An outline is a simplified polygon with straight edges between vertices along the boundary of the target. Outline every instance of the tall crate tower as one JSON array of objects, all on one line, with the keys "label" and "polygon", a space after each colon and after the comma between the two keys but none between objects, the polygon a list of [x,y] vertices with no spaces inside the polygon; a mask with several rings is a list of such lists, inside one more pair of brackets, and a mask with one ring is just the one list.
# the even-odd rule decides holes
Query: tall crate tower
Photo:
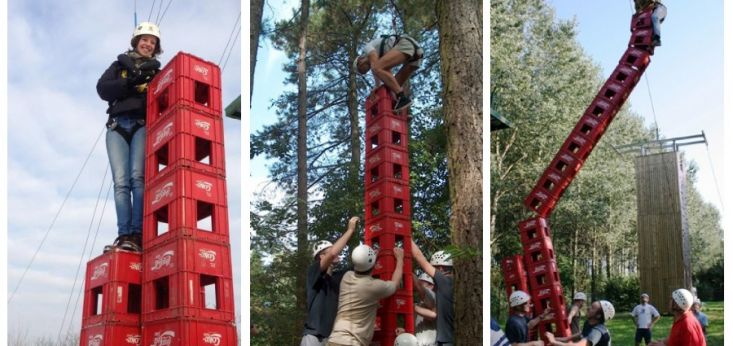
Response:
[{"label": "tall crate tower", "polygon": [[148,131],[146,141],[146,184],[143,227],[142,284],[142,340],[144,345],[237,345],[234,306],[234,293],[228,223],[221,98],[221,82],[219,66],[180,51],[164,68],[149,85],[147,107]]},{"label": "tall crate tower", "polygon": [[408,126],[406,109],[397,114],[393,112],[393,100],[387,88],[383,86],[373,91],[366,101],[365,198],[365,243],[379,249],[377,260],[372,273],[374,277],[383,280],[390,280],[395,269],[396,261],[392,250],[396,247],[403,248],[405,255],[403,277],[395,295],[380,301],[373,340],[383,345],[393,345],[396,327],[401,327],[410,333],[414,333],[414,318],[411,244],[411,223],[408,152]]}]

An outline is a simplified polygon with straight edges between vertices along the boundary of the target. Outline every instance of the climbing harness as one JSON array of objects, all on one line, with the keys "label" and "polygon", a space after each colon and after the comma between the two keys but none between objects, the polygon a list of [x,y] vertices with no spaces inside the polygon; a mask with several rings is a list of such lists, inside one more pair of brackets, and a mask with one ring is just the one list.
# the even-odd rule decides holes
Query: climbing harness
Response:
[{"label": "climbing harness", "polygon": [[420,48],[415,41],[415,40],[409,37],[396,34],[391,35],[381,35],[382,40],[381,41],[379,51],[379,57],[383,56],[385,52],[385,46],[388,39],[394,37],[393,47],[397,46],[398,42],[402,39],[404,39],[411,43],[414,49],[414,52],[408,60],[407,63],[410,63],[418,60],[422,58],[423,54],[418,53]]},{"label": "climbing harness", "polygon": [[129,145],[131,142],[133,137],[137,131],[145,126],[145,119],[138,119],[133,127],[129,131],[119,126],[115,118],[110,117],[106,123],[106,127],[110,130],[114,131],[121,135]]}]

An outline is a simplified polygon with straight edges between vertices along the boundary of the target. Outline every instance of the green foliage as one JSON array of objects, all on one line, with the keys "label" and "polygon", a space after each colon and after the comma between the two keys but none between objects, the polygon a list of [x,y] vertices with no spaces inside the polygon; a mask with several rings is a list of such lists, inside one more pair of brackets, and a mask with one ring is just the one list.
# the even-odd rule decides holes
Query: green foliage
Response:
[{"label": "green foliage", "polygon": [[[593,297],[593,300],[604,299],[608,300],[612,302],[617,312],[631,311],[639,302],[640,293],[640,285],[638,277],[615,277],[605,281],[603,292],[599,297]],[[661,303],[664,300],[660,300]]]},{"label": "green foliage", "polygon": [[699,298],[704,301],[707,300],[722,300],[724,295],[724,260],[721,255],[713,265],[705,270],[698,273],[693,277],[693,284],[697,289],[697,293]]}]

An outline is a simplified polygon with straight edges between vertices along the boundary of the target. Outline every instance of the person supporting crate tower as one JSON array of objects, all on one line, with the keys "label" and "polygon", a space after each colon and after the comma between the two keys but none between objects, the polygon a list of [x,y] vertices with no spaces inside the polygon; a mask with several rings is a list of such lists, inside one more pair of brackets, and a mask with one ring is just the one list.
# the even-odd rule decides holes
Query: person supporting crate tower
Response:
[{"label": "person supporting crate tower", "polygon": [[506,323],[505,331],[507,339],[513,346],[543,346],[544,342],[540,340],[529,341],[529,330],[537,327],[540,322],[554,318],[554,314],[548,308],[541,314],[533,319],[528,318],[532,310],[529,294],[520,290],[511,293],[510,300],[511,315]]},{"label": "person supporting crate tower", "polygon": [[[361,74],[365,74],[371,69],[376,82],[377,86],[382,82],[398,97],[393,111],[397,112],[409,106],[412,103],[411,98],[404,94],[404,90],[402,86],[419,67],[422,61],[423,54],[423,50],[414,39],[406,35],[382,35],[382,36],[367,43],[363,50],[363,54],[357,57],[353,63],[354,68]],[[402,63],[402,66],[396,75],[392,76],[391,69]]]},{"label": "person supporting crate tower", "polygon": [[117,218],[118,236],[113,244],[105,247],[105,252],[117,247],[128,250],[140,252],[142,248],[144,169],[146,134],[145,126],[147,105],[146,101],[147,85],[159,71],[160,62],[155,58],[162,52],[159,29],[154,23],[142,22],[135,28],[131,42],[132,49],[120,55],[103,74],[98,81],[96,86],[99,96],[109,103],[106,139],[106,146],[114,183],[114,196]]},{"label": "person supporting crate tower", "polygon": [[548,340],[548,345],[561,346],[611,346],[611,335],[605,325],[605,322],[612,319],[615,314],[615,308],[609,301],[603,300],[593,302],[589,305],[588,310],[587,319],[584,325],[581,333],[573,335],[569,337],[564,337],[556,338],[552,333],[546,332],[545,336]]},{"label": "person supporting crate tower", "polygon": [[367,245],[361,244],[354,249],[351,256],[354,270],[346,273],[341,281],[337,316],[327,346],[370,345],[373,336],[379,300],[390,296],[395,293],[403,274],[404,252],[400,247],[392,250],[396,260],[396,266],[390,281],[377,280],[371,276],[372,270],[377,260],[377,253]]},{"label": "person supporting crate tower", "polygon": [[340,254],[346,244],[353,234],[360,217],[354,216],[349,221],[346,232],[333,244],[325,240],[321,240],[314,245],[313,254],[313,261],[308,269],[306,278],[307,310],[307,317],[300,346],[325,345],[328,337],[331,333],[336,315],[338,306],[339,286],[345,272],[341,271],[334,272],[334,266],[340,262]]},{"label": "person supporting crate tower", "polygon": [[436,341],[438,345],[453,345],[454,318],[453,301],[453,265],[450,254],[443,251],[439,251],[433,254],[429,263],[413,239],[411,246],[412,255],[414,259],[423,270],[423,271],[434,279],[436,294],[436,312],[437,316],[436,320],[437,334]]},{"label": "person supporting crate tower", "polygon": [[572,334],[576,334],[581,331],[580,326],[580,320],[581,318],[583,305],[584,305],[586,300],[586,296],[584,292],[576,292],[573,298],[573,304],[569,307],[567,315],[568,324],[570,325]]}]

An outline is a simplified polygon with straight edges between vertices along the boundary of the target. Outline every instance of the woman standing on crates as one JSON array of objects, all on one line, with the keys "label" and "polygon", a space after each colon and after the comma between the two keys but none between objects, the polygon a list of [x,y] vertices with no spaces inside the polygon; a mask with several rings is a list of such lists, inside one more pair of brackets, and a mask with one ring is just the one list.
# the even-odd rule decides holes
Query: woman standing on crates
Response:
[{"label": "woman standing on crates", "polygon": [[160,62],[155,58],[162,52],[159,29],[154,23],[142,22],[135,28],[131,42],[132,48],[119,56],[103,74],[98,81],[96,86],[99,96],[109,104],[107,111],[109,115],[107,123],[106,146],[114,183],[114,197],[117,217],[118,235],[113,244],[105,246],[104,252],[117,248],[138,252],[142,250],[142,233],[144,174],[146,102],[147,84],[159,72]]}]

